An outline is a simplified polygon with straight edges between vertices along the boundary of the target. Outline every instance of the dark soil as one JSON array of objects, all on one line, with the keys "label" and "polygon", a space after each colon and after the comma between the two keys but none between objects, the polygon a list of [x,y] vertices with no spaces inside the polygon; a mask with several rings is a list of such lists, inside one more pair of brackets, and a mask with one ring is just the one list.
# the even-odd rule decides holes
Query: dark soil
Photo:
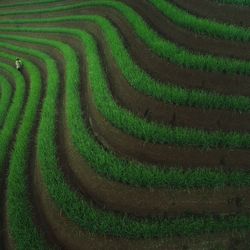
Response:
[{"label": "dark soil", "polygon": [[[9,162],[11,158],[11,151],[9,151],[6,156],[2,167],[1,167],[3,171],[1,172],[0,185],[0,198],[1,196],[0,205],[0,249],[4,249],[4,248],[6,244],[5,239],[7,234],[6,217],[5,219],[6,210],[5,206],[7,205],[5,204],[6,198],[6,192],[7,182],[9,167]],[[26,86],[26,91],[23,104],[22,111],[23,112],[25,104],[27,99],[30,80],[27,72],[24,69],[23,74],[25,81]],[[10,73],[4,72],[0,72],[8,79],[9,79],[12,84],[13,94],[14,96],[15,89],[15,85],[14,80],[11,75]],[[16,124],[12,138],[10,142],[9,148],[13,148],[14,147],[15,139],[15,134],[16,134],[18,130],[19,124]],[[12,64],[14,63],[7,59],[1,57],[1,61],[6,63],[10,65],[14,65]],[[4,48],[0,49],[7,53],[12,53],[11,51]]]},{"label": "dark soil", "polygon": [[[173,216],[185,214],[249,214],[249,188],[236,189],[227,187],[222,190],[169,190],[165,188],[151,189],[135,187],[112,181],[96,173],[74,147],[66,122],[65,109],[65,61],[57,50],[44,46],[37,46],[25,45],[43,50],[56,59],[61,79],[58,107],[56,140],[58,161],[67,181],[70,186],[97,207],[117,213],[124,213],[134,216],[142,217],[149,216]],[[249,235],[242,236],[236,233],[216,234],[203,235],[195,238],[181,238],[138,240],[133,240],[95,234],[82,230],[74,223],[69,220],[51,199],[41,175],[39,164],[36,160],[34,141],[29,148],[31,152],[29,173],[31,194],[31,200],[34,206],[34,222],[45,234],[46,238],[51,245],[55,244],[61,249],[195,249],[248,249],[249,245],[248,240]],[[81,67],[81,87],[80,91],[86,124],[90,126],[96,139],[105,146],[107,150],[114,150],[119,156],[148,163],[157,163],[158,167],[181,166],[186,169],[193,167],[221,168],[227,171],[234,169],[243,169],[248,171],[250,160],[249,150],[226,150],[222,149],[205,151],[190,147],[186,148],[169,145],[160,145],[148,143],[128,135],[114,127],[104,119],[96,108],[91,92],[90,84],[86,77],[86,64],[84,50],[76,39],[62,35],[35,34],[36,37],[63,40],[74,48],[78,55]],[[209,130],[228,130],[249,131],[249,115],[235,112],[215,110],[206,111],[198,108],[180,107],[173,105],[166,105],[134,90],[123,77],[113,58],[107,45],[100,31],[96,26],[80,22],[72,24],[64,23],[59,25],[90,30],[98,42],[103,63],[106,67],[107,78],[113,95],[118,104],[138,115],[147,119],[175,126],[182,126],[202,128]],[[153,54],[141,40],[135,34],[128,23],[115,11],[108,8],[92,8],[87,10],[79,10],[37,15],[20,16],[21,18],[59,16],[64,15],[86,13],[98,13],[108,17],[118,28],[134,61],[153,77],[161,81],[165,84],[169,81],[175,84],[189,88],[198,88],[215,91],[224,94],[241,95],[250,96],[249,77],[235,76],[184,69],[167,61]],[[250,45],[222,41],[195,36],[192,32],[179,28],[174,25],[145,1],[135,1],[125,0],[137,11],[161,34],[171,40],[196,52],[207,53],[245,59],[249,59],[248,49]],[[36,59],[29,57],[38,64],[43,75],[43,81],[45,85],[47,73],[44,65]],[[32,136],[36,137],[36,130],[39,123],[39,113]],[[14,248],[10,239],[5,242],[11,245],[7,249]],[[194,7],[196,1],[192,0],[189,6]],[[181,42],[185,36],[189,36],[185,43]],[[225,12],[229,13],[229,8],[224,7]],[[179,4],[185,1],[173,0]],[[236,13],[243,13],[239,7]],[[210,1],[203,1],[209,6]],[[166,32],[170,27],[172,32]],[[222,7],[216,5],[218,10]]]},{"label": "dark soil", "polygon": [[198,1],[200,0],[191,0],[187,1],[183,0],[171,0],[171,2],[195,15],[205,18],[207,18],[221,22],[248,27],[250,26],[250,9],[245,7],[241,7],[236,5],[223,5],[219,4],[214,1],[208,0]]},{"label": "dark soil", "polygon": [[[83,10],[66,11],[51,13],[35,15],[25,15],[20,18],[39,17],[44,18],[49,17],[67,15],[71,13],[78,14],[100,14],[104,16],[108,16],[113,23],[117,26],[125,42],[134,61],[154,78],[164,83],[168,83],[168,82],[187,88],[192,88],[208,90],[227,95],[241,95],[246,96],[250,95],[250,88],[249,86],[250,78],[246,76],[234,75],[228,75],[221,73],[214,73],[197,70],[186,69],[174,64],[170,63],[166,60],[159,57],[152,53],[148,47],[140,40],[131,27],[119,13],[114,10],[106,8],[93,8],[89,9]],[[209,42],[205,45],[209,47]],[[175,31],[172,29],[171,33]]]}]

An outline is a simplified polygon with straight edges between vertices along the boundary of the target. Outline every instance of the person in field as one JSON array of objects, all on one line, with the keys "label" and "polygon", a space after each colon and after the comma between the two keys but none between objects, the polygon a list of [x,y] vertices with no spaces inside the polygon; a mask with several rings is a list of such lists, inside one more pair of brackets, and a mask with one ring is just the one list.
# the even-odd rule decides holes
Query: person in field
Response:
[{"label": "person in field", "polygon": [[22,67],[22,61],[18,58],[16,58],[15,65],[16,65],[16,69],[20,71]]}]

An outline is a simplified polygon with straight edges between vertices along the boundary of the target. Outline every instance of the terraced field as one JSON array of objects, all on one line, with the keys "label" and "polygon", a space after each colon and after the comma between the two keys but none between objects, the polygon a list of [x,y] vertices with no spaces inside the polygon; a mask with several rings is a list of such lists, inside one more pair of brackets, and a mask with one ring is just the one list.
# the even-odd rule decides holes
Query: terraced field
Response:
[{"label": "terraced field", "polygon": [[[0,217],[0,249],[105,249],[250,249],[250,13],[250,0],[85,0],[4,1],[0,2]],[[21,58],[23,66],[21,72],[15,69],[15,57]]]}]

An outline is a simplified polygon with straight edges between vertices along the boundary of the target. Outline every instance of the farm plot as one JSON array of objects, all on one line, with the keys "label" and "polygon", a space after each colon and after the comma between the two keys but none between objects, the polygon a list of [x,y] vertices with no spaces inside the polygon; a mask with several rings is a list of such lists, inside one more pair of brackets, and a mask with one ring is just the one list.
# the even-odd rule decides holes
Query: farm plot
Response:
[{"label": "farm plot", "polygon": [[[12,5],[3,2],[0,6],[0,67],[0,145],[1,215],[0,219],[1,247],[5,249],[223,249],[246,249],[250,247],[248,240],[250,229],[250,125],[250,75],[249,48],[250,32],[246,13],[250,14],[248,7],[236,7],[236,17],[210,16],[203,10],[206,6],[191,0],[188,6],[182,0],[164,1],[113,1],[109,0],[73,1],[55,1],[17,2]],[[214,14],[221,10],[230,13],[230,5],[219,4],[214,1],[206,1],[209,8],[214,8]],[[15,57],[21,58],[24,66],[20,72],[14,68]]]}]

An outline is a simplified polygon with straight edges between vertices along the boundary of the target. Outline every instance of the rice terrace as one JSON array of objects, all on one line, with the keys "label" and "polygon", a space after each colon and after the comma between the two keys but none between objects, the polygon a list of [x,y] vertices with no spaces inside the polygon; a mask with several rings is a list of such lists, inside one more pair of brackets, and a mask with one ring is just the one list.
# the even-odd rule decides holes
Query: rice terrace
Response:
[{"label": "rice terrace", "polygon": [[250,249],[250,0],[18,0],[12,1],[0,0],[0,250],[43,250],[54,249],[77,250],[176,250],[191,250]]}]

